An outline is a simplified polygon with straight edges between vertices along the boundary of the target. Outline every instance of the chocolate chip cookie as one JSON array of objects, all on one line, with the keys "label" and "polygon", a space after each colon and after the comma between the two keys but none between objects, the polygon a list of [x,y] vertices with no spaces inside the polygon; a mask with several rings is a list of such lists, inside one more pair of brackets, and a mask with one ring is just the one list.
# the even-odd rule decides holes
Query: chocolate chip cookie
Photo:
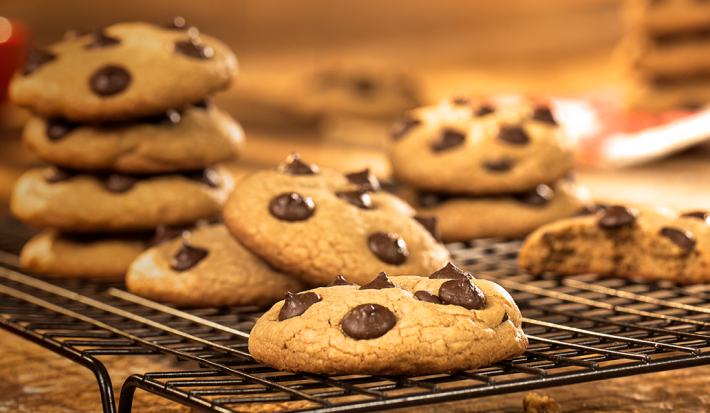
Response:
[{"label": "chocolate chip cookie", "polygon": [[200,101],[210,94],[226,88],[237,71],[236,57],[226,45],[214,38],[200,33],[193,28],[162,27],[139,22],[115,24],[89,33],[68,38],[45,49],[32,51],[24,68],[14,77],[9,89],[9,95],[14,102],[47,119],[63,118],[68,121],[90,123],[129,119],[165,113],[169,109],[179,108]]},{"label": "chocolate chip cookie", "polygon": [[592,205],[588,191],[569,179],[563,178],[550,185],[540,184],[532,190],[515,194],[495,196],[454,196],[446,194],[420,191],[407,187],[399,191],[399,195],[413,206],[421,217],[436,217],[443,242],[466,241],[471,239],[492,237],[515,238],[523,237],[541,225],[577,214]]},{"label": "chocolate chip cookie", "polygon": [[311,285],[327,285],[332,279],[333,272],[347,274],[352,281],[363,283],[373,274],[383,270],[393,275],[428,273],[441,266],[449,260],[448,252],[421,223],[414,219],[415,212],[405,202],[390,194],[373,190],[374,179],[366,171],[345,175],[332,170],[305,163],[297,156],[292,156],[275,170],[260,171],[241,180],[225,206],[224,215],[226,225],[243,245],[276,268],[290,273]]},{"label": "chocolate chip cookie", "polygon": [[131,265],[126,278],[127,287],[133,293],[152,300],[172,303],[176,305],[192,307],[245,305],[268,306],[281,299],[286,291],[298,292],[305,288],[300,281],[273,269],[267,264],[238,243],[223,224],[203,225],[185,232],[182,236],[147,250],[138,257]]},{"label": "chocolate chip cookie", "polygon": [[50,120],[34,117],[29,120],[23,132],[23,141],[36,155],[45,161],[64,168],[92,171],[112,171],[137,174],[158,173],[203,169],[216,163],[236,158],[241,150],[244,138],[242,128],[226,113],[208,104],[192,105],[181,110],[170,110],[161,115],[141,119],[135,122],[114,123],[97,126],[71,123],[63,120]]},{"label": "chocolate chip cookie", "polygon": [[392,138],[389,147],[389,153],[394,175],[399,181],[427,191],[481,195],[513,193],[531,190],[543,182],[552,182],[564,175],[574,164],[576,148],[575,142],[559,125],[550,107],[544,103],[524,100],[487,102],[464,99],[452,99],[435,106],[416,109],[396,120],[391,129]]},{"label": "chocolate chip cookie", "polygon": [[593,273],[658,280],[663,279],[685,284],[710,282],[710,214],[706,211],[695,211],[680,213],[669,208],[655,207],[636,207],[616,205],[608,207],[596,214],[562,220],[543,226],[531,234],[523,244],[519,257],[520,266],[535,274],[551,271],[561,274]]},{"label": "chocolate chip cookie", "polygon": [[112,173],[98,174],[80,173],[70,170],[54,168],[37,168],[26,172],[19,180],[12,195],[10,206],[12,213],[21,220],[32,226],[56,228],[65,232],[111,232],[151,230],[160,224],[169,225],[184,225],[219,213],[233,185],[232,177],[221,170],[210,168],[205,170],[175,174],[141,176]]},{"label": "chocolate chip cookie", "polygon": [[444,373],[478,368],[500,360],[517,356],[526,350],[528,342],[521,328],[522,317],[511,297],[503,288],[489,281],[478,280],[450,264],[428,277],[410,276],[389,277],[383,272],[375,279],[362,286],[350,283],[348,275],[338,278],[329,286],[295,294],[288,293],[285,300],[276,304],[259,319],[250,334],[249,351],[256,361],[278,369],[323,374],[359,374],[414,375]]}]

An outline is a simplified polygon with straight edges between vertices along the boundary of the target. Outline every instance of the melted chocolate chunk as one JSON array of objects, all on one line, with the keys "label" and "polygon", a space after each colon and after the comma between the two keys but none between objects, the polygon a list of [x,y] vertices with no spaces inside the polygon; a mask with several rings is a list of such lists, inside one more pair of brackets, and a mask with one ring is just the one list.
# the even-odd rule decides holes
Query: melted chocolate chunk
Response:
[{"label": "melted chocolate chunk", "polygon": [[120,39],[110,37],[105,34],[103,28],[97,28],[93,30],[93,41],[85,46],[86,49],[98,49],[112,46],[116,45],[120,43]]},{"label": "melted chocolate chunk", "polygon": [[447,200],[452,197],[450,195],[431,192],[419,192],[419,203],[421,206],[426,208],[433,207]]},{"label": "melted chocolate chunk", "polygon": [[449,261],[443,268],[433,273],[429,277],[429,279],[445,279],[449,280],[462,279],[475,279],[472,275],[462,270]]},{"label": "melted chocolate chunk", "polygon": [[414,293],[414,296],[421,301],[436,304],[442,304],[441,300],[436,295],[432,294],[427,291],[418,291]]},{"label": "melted chocolate chunk", "polygon": [[57,58],[55,55],[46,51],[36,50],[31,50],[28,55],[27,60],[23,69],[23,75],[27,76],[31,74],[45,64]]},{"label": "melted chocolate chunk", "polygon": [[78,172],[73,170],[68,169],[55,166],[45,174],[44,178],[46,182],[51,183],[56,183],[68,180],[69,179],[78,174]]},{"label": "melted chocolate chunk", "polygon": [[298,294],[293,294],[290,292],[285,292],[285,301],[279,313],[278,320],[282,321],[302,315],[304,312],[314,304],[321,301],[322,299],[320,295],[314,292],[306,292]]},{"label": "melted chocolate chunk", "polygon": [[212,168],[207,168],[201,171],[185,172],[184,171],[183,175],[188,178],[209,186],[209,187],[216,188],[220,186],[222,182],[222,179],[218,172]]},{"label": "melted chocolate chunk", "polygon": [[519,126],[501,126],[499,131],[498,138],[499,139],[505,142],[516,145],[521,145],[529,143],[530,139],[526,132]]},{"label": "melted chocolate chunk", "polygon": [[616,205],[607,207],[598,222],[599,227],[606,229],[614,229],[633,224],[633,222],[637,219],[639,212],[634,208],[627,207]]},{"label": "melted chocolate chunk", "polygon": [[532,119],[542,122],[547,123],[554,125],[558,125],[549,107],[543,107],[539,107],[535,108],[532,117]]},{"label": "melted chocolate chunk", "polygon": [[370,191],[376,192],[380,190],[380,186],[379,182],[375,176],[371,174],[369,168],[362,171],[345,175],[348,181],[356,185],[358,185],[365,190]]},{"label": "melted chocolate chunk", "polygon": [[382,336],[394,327],[396,320],[394,314],[387,308],[378,304],[362,304],[352,309],[344,316],[341,326],[343,333],[352,338],[357,339],[374,339]]},{"label": "melted chocolate chunk", "polygon": [[188,40],[176,42],[175,45],[175,53],[182,54],[187,56],[205,60],[212,58],[214,55],[214,50],[210,47],[202,45],[199,37],[193,37]]},{"label": "melted chocolate chunk", "polygon": [[710,214],[706,211],[693,211],[691,212],[684,213],[680,216],[683,217],[689,217],[701,219],[701,220],[706,221],[706,223],[710,224]]},{"label": "melted chocolate chunk", "polygon": [[341,275],[336,275],[335,280],[326,286],[329,287],[347,285],[357,286],[357,284],[349,282]]},{"label": "melted chocolate chunk", "polygon": [[55,119],[47,122],[46,135],[51,141],[56,141],[60,139],[68,134],[74,129],[80,125],[71,123],[61,119]]},{"label": "melted chocolate chunk", "polygon": [[422,225],[434,238],[437,242],[441,242],[441,235],[438,226],[438,216],[425,217],[415,216],[414,219]]},{"label": "melted chocolate chunk", "polygon": [[370,97],[375,92],[376,88],[376,84],[369,79],[364,78],[354,79],[353,85],[356,92],[358,96],[365,97]]},{"label": "melted chocolate chunk", "polygon": [[485,297],[479,288],[471,283],[468,279],[462,278],[463,279],[447,281],[442,284],[439,290],[439,297],[443,304],[457,305],[470,310],[482,308],[485,304]]},{"label": "melted chocolate chunk", "polygon": [[319,168],[315,165],[305,163],[300,160],[300,154],[293,152],[286,160],[286,161],[278,166],[277,170],[285,174],[300,175],[307,175],[318,174]]},{"label": "melted chocolate chunk", "polygon": [[117,94],[126,89],[131,81],[131,76],[125,69],[119,66],[109,65],[98,70],[90,79],[90,86],[92,91],[99,96],[109,96]]},{"label": "melted chocolate chunk", "polygon": [[170,268],[176,271],[181,272],[193,267],[208,255],[208,251],[200,248],[191,246],[188,242],[184,242],[181,250],[170,260]]},{"label": "melted chocolate chunk", "polygon": [[361,190],[349,191],[340,192],[336,194],[339,198],[351,204],[363,209],[372,209],[373,207],[370,195],[368,194],[366,190],[362,189]]},{"label": "melted chocolate chunk", "polygon": [[397,139],[401,138],[410,131],[409,130],[421,124],[423,122],[420,120],[405,116],[403,116],[395,119],[390,127],[389,131],[392,138]]},{"label": "melted chocolate chunk", "polygon": [[505,312],[503,317],[501,323],[503,323],[509,320],[509,316],[507,312]]},{"label": "melted chocolate chunk", "polygon": [[510,170],[514,166],[514,162],[510,160],[506,159],[502,159],[494,161],[486,161],[483,163],[483,167],[488,170],[492,172],[505,172]]},{"label": "melted chocolate chunk", "polygon": [[689,231],[683,229],[677,228],[663,227],[659,233],[662,237],[663,236],[667,238],[680,247],[688,251],[692,251],[695,248],[696,242],[695,236]]},{"label": "melted chocolate chunk", "polygon": [[183,234],[189,227],[171,227],[163,224],[159,224],[156,228],[155,232],[152,238],[147,243],[148,247],[156,246],[173,239]]},{"label": "melted chocolate chunk", "polygon": [[541,184],[532,190],[532,191],[516,194],[512,196],[519,201],[523,202],[530,205],[536,206],[540,206],[544,205],[548,202],[554,197],[554,192],[548,185]]},{"label": "melted chocolate chunk", "polygon": [[395,284],[390,281],[385,272],[380,272],[374,280],[367,284],[360,287],[359,290],[378,290],[390,288],[398,288]]},{"label": "melted chocolate chunk", "polygon": [[280,194],[277,197],[273,198],[269,205],[269,212],[275,217],[281,220],[292,222],[307,220],[314,214],[315,206],[311,198],[303,196],[294,192]]},{"label": "melted chocolate chunk", "polygon": [[442,132],[438,140],[431,145],[433,151],[438,152],[444,151],[453,148],[457,147],[461,145],[465,142],[466,138],[466,134],[460,132],[455,130],[450,129],[446,129],[442,131]]},{"label": "melted chocolate chunk", "polygon": [[386,263],[394,265],[399,265],[405,262],[409,254],[405,241],[396,234],[392,233],[379,232],[370,236],[368,240],[369,249],[381,260]]},{"label": "melted chocolate chunk", "polygon": [[495,108],[490,105],[486,104],[484,104],[474,111],[473,114],[476,117],[482,117],[495,112]]},{"label": "melted chocolate chunk", "polygon": [[129,190],[138,182],[139,178],[135,176],[116,173],[111,173],[103,179],[104,188],[113,193],[121,193],[125,192]]}]

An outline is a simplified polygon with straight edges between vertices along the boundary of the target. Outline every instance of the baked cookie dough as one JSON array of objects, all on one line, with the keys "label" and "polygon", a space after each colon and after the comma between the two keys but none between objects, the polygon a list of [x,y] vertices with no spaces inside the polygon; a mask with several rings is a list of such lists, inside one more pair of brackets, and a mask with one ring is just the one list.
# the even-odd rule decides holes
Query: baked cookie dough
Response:
[{"label": "baked cookie dough", "polygon": [[659,207],[633,207],[615,205],[596,214],[562,220],[543,226],[531,234],[522,245],[519,256],[520,266],[535,274],[551,271],[561,274],[596,273],[600,274],[643,278],[649,280],[667,280],[684,284],[710,282],[710,215],[705,211],[693,211],[681,214],[669,208]]},{"label": "baked cookie dough", "polygon": [[226,173],[210,168],[200,171],[178,174],[143,176],[116,174],[90,174],[49,167],[29,170],[19,180],[13,192],[10,203],[11,212],[19,219],[32,226],[56,228],[64,232],[120,232],[152,230],[160,224],[177,226],[190,224],[201,218],[207,218],[219,213],[233,185],[232,178]]},{"label": "baked cookie dough", "polygon": [[624,4],[624,16],[628,25],[644,32],[653,33],[665,33],[682,31],[695,28],[697,29],[710,26],[710,4],[704,1],[672,0],[626,0]]},{"label": "baked cookie dough", "polygon": [[242,244],[276,268],[289,273],[311,285],[325,285],[332,281],[333,272],[347,274],[352,281],[362,283],[370,279],[373,273],[385,271],[393,275],[431,272],[450,260],[448,252],[421,223],[412,218],[416,214],[408,204],[393,195],[369,189],[376,180],[367,171],[347,176],[335,171],[302,162],[295,154],[275,170],[260,171],[242,179],[225,205],[224,214],[225,223]]},{"label": "baked cookie dough", "polygon": [[226,113],[211,106],[190,106],[180,111],[170,110],[166,114],[149,118],[136,123],[121,123],[99,126],[81,125],[59,120],[50,121],[37,117],[30,118],[23,133],[23,141],[37,156],[47,162],[65,168],[90,171],[112,171],[138,174],[159,173],[203,169],[216,163],[236,158],[242,149],[244,138],[241,126]]},{"label": "baked cookie dough", "polygon": [[131,265],[126,278],[127,288],[133,293],[152,300],[171,303],[183,307],[232,306],[244,305],[267,306],[281,299],[286,291],[298,292],[305,288],[301,282],[273,269],[238,243],[223,224],[203,225],[183,233],[183,236],[149,249],[140,255]]},{"label": "baked cookie dough", "polygon": [[563,177],[550,186],[542,184],[527,192],[500,196],[454,196],[438,193],[420,192],[408,187],[402,189],[398,194],[413,206],[421,217],[437,217],[438,226],[443,242],[466,241],[476,238],[500,237],[507,238],[519,238],[528,234],[541,225],[577,214],[592,206],[591,198],[587,190],[569,179]]},{"label": "baked cookie dough", "polygon": [[478,195],[497,194],[527,191],[532,189],[541,182],[551,182],[563,176],[574,165],[576,148],[575,142],[558,124],[548,106],[521,99],[510,102],[492,103],[455,99],[435,106],[421,108],[409,112],[393,124],[389,153],[394,175],[401,182],[429,191]]},{"label": "baked cookie dough", "polygon": [[98,278],[123,279],[131,263],[146,247],[151,236],[149,233],[144,234],[118,235],[77,235],[63,234],[55,229],[45,229],[27,242],[20,254],[20,262],[23,269],[31,273],[53,278]]},{"label": "baked cookie dough", "polygon": [[64,40],[45,49],[32,51],[25,67],[14,77],[9,89],[10,100],[47,119],[63,118],[69,121],[89,123],[128,119],[160,114],[170,109],[198,102],[208,95],[228,87],[237,70],[237,59],[226,45],[214,38],[185,28],[171,28],[136,22],[116,24]]},{"label": "baked cookie dough", "polygon": [[649,75],[644,75],[637,72],[630,74],[628,81],[624,83],[624,101],[627,107],[637,110],[652,111],[660,111],[683,108],[696,109],[705,106],[710,100],[710,73],[673,77],[661,77],[655,78]]},{"label": "baked cookie dough", "polygon": [[644,33],[631,33],[626,35],[615,54],[620,66],[632,76],[636,73],[643,73],[660,78],[694,76],[700,73],[710,73],[710,30],[706,27],[699,30],[686,31],[678,33],[658,35],[652,35]]},{"label": "baked cookie dough", "polygon": [[350,284],[340,278],[330,286],[287,296],[285,300],[276,304],[260,318],[250,333],[249,350],[256,361],[276,369],[321,374],[358,374],[413,375],[445,373],[473,369],[522,354],[527,347],[528,341],[521,328],[522,316],[515,303],[505,290],[493,282],[474,279],[468,274],[450,265],[427,278],[416,276],[387,277],[383,272],[374,281],[362,286]]}]

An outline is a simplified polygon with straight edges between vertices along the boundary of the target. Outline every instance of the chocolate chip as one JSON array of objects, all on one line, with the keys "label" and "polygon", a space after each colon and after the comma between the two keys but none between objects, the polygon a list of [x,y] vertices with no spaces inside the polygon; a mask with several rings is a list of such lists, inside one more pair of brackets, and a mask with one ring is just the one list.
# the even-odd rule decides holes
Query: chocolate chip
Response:
[{"label": "chocolate chip", "polygon": [[482,117],[495,112],[495,108],[489,105],[485,104],[484,104],[474,111],[473,115],[476,117]]},{"label": "chocolate chip", "polygon": [[216,188],[220,186],[222,182],[222,179],[218,172],[212,168],[208,168],[199,171],[183,172],[183,176],[201,183],[213,188]]},{"label": "chocolate chip", "polygon": [[277,168],[277,170],[285,174],[300,175],[307,175],[318,174],[319,168],[315,165],[305,163],[300,160],[300,154],[295,152],[288,157],[284,163],[280,164]]},{"label": "chocolate chip", "polygon": [[503,323],[509,320],[509,316],[507,312],[505,312],[503,317],[501,323]]},{"label": "chocolate chip", "polygon": [[519,201],[523,202],[530,205],[536,206],[540,206],[544,205],[548,202],[554,198],[554,192],[548,185],[540,184],[530,191],[513,195],[513,197]]},{"label": "chocolate chip", "polygon": [[97,28],[93,30],[93,41],[85,46],[86,49],[98,49],[112,46],[116,45],[120,43],[120,39],[110,37],[105,34],[103,28]]},{"label": "chocolate chip", "polygon": [[111,173],[103,179],[104,188],[113,193],[122,193],[127,191],[131,189],[138,181],[138,177],[130,175],[126,175],[117,173]]},{"label": "chocolate chip", "polygon": [[378,290],[392,288],[398,288],[395,284],[390,281],[385,272],[380,272],[374,280],[367,284],[360,287],[359,290]]},{"label": "chocolate chip", "polygon": [[390,310],[383,306],[378,304],[363,304],[357,306],[351,310],[344,316],[341,326],[343,333],[352,338],[357,339],[370,339],[377,338],[382,336],[394,327],[396,320],[394,315]]},{"label": "chocolate chip", "polygon": [[427,217],[415,216],[414,219],[422,225],[434,238],[437,242],[441,242],[441,235],[437,224],[438,222],[438,217],[436,216]]},{"label": "chocolate chip", "polygon": [[663,236],[667,238],[680,247],[688,251],[692,251],[696,244],[696,240],[694,235],[689,231],[682,229],[677,228],[663,227],[659,233],[662,237]]},{"label": "chocolate chip", "polygon": [[349,282],[341,275],[336,275],[335,280],[326,286],[329,287],[347,285],[357,286],[357,284]]},{"label": "chocolate chip", "polygon": [[634,208],[616,205],[607,207],[603,214],[600,218],[598,222],[599,227],[606,229],[612,229],[630,225],[636,220],[639,214],[638,210]]},{"label": "chocolate chip", "polygon": [[683,217],[688,217],[697,218],[702,220],[709,224],[710,224],[710,214],[706,211],[693,211],[691,212],[684,213],[680,216]]},{"label": "chocolate chip", "polygon": [[402,137],[409,132],[409,130],[421,124],[423,122],[420,120],[405,116],[395,118],[389,130],[391,138],[398,139]]},{"label": "chocolate chip", "polygon": [[155,232],[152,238],[148,241],[147,246],[150,247],[156,246],[173,239],[183,234],[189,227],[171,227],[163,224],[159,224],[156,228]]},{"label": "chocolate chip", "polygon": [[71,123],[61,119],[54,119],[47,122],[46,134],[50,141],[56,141],[60,139],[68,134],[74,129],[80,125]]},{"label": "chocolate chip", "polygon": [[369,97],[373,94],[376,89],[376,84],[369,79],[363,78],[358,78],[360,79],[355,79],[353,83],[354,89],[359,96],[364,97]]},{"label": "chocolate chip", "polygon": [[435,295],[430,293],[427,291],[418,291],[414,293],[414,296],[421,301],[436,304],[442,304],[441,300]]},{"label": "chocolate chip", "polygon": [[394,265],[399,265],[404,263],[409,254],[406,244],[397,234],[393,233],[378,232],[370,236],[368,240],[369,249],[381,260],[386,263]]},{"label": "chocolate chip", "polygon": [[170,261],[170,268],[176,271],[181,272],[193,267],[208,255],[208,251],[200,248],[191,246],[188,242],[183,242],[183,245],[181,249]]},{"label": "chocolate chip", "polygon": [[322,299],[320,295],[314,292],[306,292],[298,294],[294,294],[290,292],[285,292],[285,301],[279,313],[278,320],[282,321],[302,315],[304,312],[314,304],[321,301]]},{"label": "chocolate chip", "polygon": [[370,195],[364,189],[360,189],[360,190],[340,192],[336,194],[339,198],[344,200],[349,203],[363,209],[372,209],[373,207]]},{"label": "chocolate chip", "polygon": [[269,210],[272,215],[277,218],[286,221],[291,222],[307,220],[309,218],[314,214],[315,207],[314,203],[310,197],[303,196],[294,192],[280,194],[277,197],[273,198],[269,205]]},{"label": "chocolate chip", "polygon": [[488,170],[494,172],[504,172],[508,171],[513,168],[514,162],[507,159],[501,159],[494,161],[486,161],[483,163],[483,167]]},{"label": "chocolate chip", "polygon": [[447,281],[442,284],[439,290],[439,297],[443,304],[457,305],[470,310],[473,309],[481,309],[485,304],[485,297],[479,288],[471,283],[468,279],[462,278],[462,279]]},{"label": "chocolate chip", "polygon": [[366,190],[376,192],[380,190],[380,186],[379,182],[375,176],[371,174],[369,169],[362,170],[364,171],[353,173],[347,174],[346,177],[348,181],[361,187]]},{"label": "chocolate chip", "polygon": [[125,69],[119,66],[109,65],[98,70],[90,79],[90,86],[92,91],[99,96],[110,96],[121,92],[126,89],[131,81],[131,76]]},{"label": "chocolate chip", "polygon": [[55,55],[46,51],[36,50],[31,50],[28,55],[27,60],[23,69],[23,75],[26,76],[31,74],[41,67],[43,65],[57,58]]},{"label": "chocolate chip", "polygon": [[444,151],[453,148],[457,147],[463,144],[466,138],[466,134],[460,132],[455,130],[449,129],[444,129],[441,133],[437,141],[431,145],[433,151],[438,152]]},{"label": "chocolate chip", "polygon": [[449,280],[456,279],[475,279],[472,275],[462,270],[449,261],[443,268],[433,273],[429,277],[429,279],[445,279]]},{"label": "chocolate chip", "polygon": [[176,42],[175,45],[175,51],[176,53],[204,60],[212,58],[214,55],[214,51],[211,47],[202,45],[200,37],[191,37],[189,40]]},{"label": "chocolate chip", "polygon": [[499,131],[498,138],[499,139],[505,142],[516,145],[520,145],[527,144],[530,139],[526,132],[519,126],[501,126]]},{"label": "chocolate chip", "polygon": [[433,207],[451,198],[451,196],[447,194],[443,194],[430,192],[420,192],[418,197],[419,199],[419,203],[421,206],[426,208]]},{"label": "chocolate chip", "polygon": [[49,183],[56,183],[68,180],[69,179],[78,174],[78,172],[73,170],[68,169],[54,166],[51,170],[48,170],[44,177],[45,181]]},{"label": "chocolate chip", "polygon": [[532,117],[532,119],[545,123],[549,123],[553,125],[558,125],[549,107],[542,106],[535,108]]}]

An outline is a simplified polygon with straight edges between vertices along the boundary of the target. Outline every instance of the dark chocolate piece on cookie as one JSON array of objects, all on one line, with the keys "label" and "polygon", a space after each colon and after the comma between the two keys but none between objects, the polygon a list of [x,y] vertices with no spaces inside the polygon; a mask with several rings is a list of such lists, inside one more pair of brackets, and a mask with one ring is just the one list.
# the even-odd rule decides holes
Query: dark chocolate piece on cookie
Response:
[{"label": "dark chocolate piece on cookie", "polygon": [[55,119],[47,121],[46,134],[49,140],[56,141],[60,139],[68,134],[79,125],[72,123],[66,121],[62,119]]},{"label": "dark chocolate piece on cookie", "polygon": [[115,65],[107,65],[95,72],[90,79],[90,89],[96,94],[100,96],[111,96],[119,93],[126,89],[131,81],[131,75],[122,67]]},{"label": "dark chocolate piece on cookie", "polygon": [[100,27],[93,30],[92,34],[94,39],[84,47],[87,49],[99,49],[116,45],[120,43],[120,39],[110,37],[106,35],[102,27]]},{"label": "dark chocolate piece on cookie", "polygon": [[505,312],[503,317],[501,323],[503,323],[509,320],[510,317],[509,316],[507,312]]},{"label": "dark chocolate piece on cookie", "polygon": [[541,206],[547,204],[554,196],[554,191],[547,185],[541,184],[536,186],[533,190],[526,192],[513,195],[513,197],[519,201],[523,202],[530,205],[537,206]]},{"label": "dark chocolate piece on cookie", "polygon": [[498,138],[504,142],[516,145],[521,145],[529,143],[530,139],[527,133],[519,126],[513,126],[508,125],[504,126],[501,126],[499,131]]},{"label": "dark chocolate piece on cookie", "polygon": [[437,242],[441,242],[441,235],[438,226],[438,216],[425,217],[415,216],[414,219],[422,225],[434,238]]},{"label": "dark chocolate piece on cookie", "polygon": [[396,320],[394,315],[390,310],[383,306],[378,304],[361,304],[349,311],[343,318],[341,326],[343,333],[352,338],[357,339],[373,339],[382,336],[394,327]]},{"label": "dark chocolate piece on cookie", "polygon": [[105,189],[113,193],[122,193],[127,191],[131,189],[139,180],[139,178],[135,176],[122,174],[118,173],[111,173],[104,178],[103,182]]},{"label": "dark chocolate piece on cookie", "polygon": [[710,214],[706,211],[690,211],[692,212],[688,212],[681,214],[681,217],[688,217],[697,218],[706,221],[706,223],[710,224]]},{"label": "dark chocolate piece on cookie", "polygon": [[452,129],[444,129],[439,137],[437,141],[432,144],[432,151],[438,152],[445,151],[462,145],[466,139],[466,134]]},{"label": "dark chocolate piece on cookie", "polygon": [[346,285],[357,286],[357,284],[349,282],[341,275],[336,275],[334,281],[330,283],[327,287],[340,286]]},{"label": "dark chocolate piece on cookie", "polygon": [[679,228],[663,227],[659,233],[662,236],[666,237],[675,244],[684,249],[688,251],[692,251],[695,248],[696,242],[695,236],[689,231]]},{"label": "dark chocolate piece on cookie", "polygon": [[298,294],[294,294],[286,291],[284,303],[279,313],[278,320],[282,321],[302,315],[304,312],[314,304],[321,301],[322,299],[320,295],[314,292],[306,292]]},{"label": "dark chocolate piece on cookie", "polygon": [[473,112],[474,117],[482,117],[495,112],[495,108],[490,105],[486,104],[482,105]]},{"label": "dark chocolate piece on cookie", "polygon": [[381,260],[386,263],[394,265],[399,265],[405,262],[409,254],[405,241],[396,234],[383,232],[382,231],[374,234],[369,237],[368,242],[369,249]]},{"label": "dark chocolate piece on cookie", "polygon": [[35,49],[30,51],[28,55],[26,63],[23,69],[23,75],[27,76],[33,73],[43,65],[51,61],[56,59],[56,55],[49,52]]},{"label": "dark chocolate piece on cookie", "polygon": [[182,54],[191,57],[206,60],[212,58],[214,55],[214,51],[211,47],[202,45],[200,38],[195,36],[185,41],[180,41],[175,43],[175,53]]},{"label": "dark chocolate piece on cookie", "polygon": [[535,108],[532,117],[532,119],[542,122],[547,123],[554,125],[558,125],[549,107],[544,106],[540,106]]},{"label": "dark chocolate piece on cookie", "polygon": [[395,119],[390,128],[390,134],[392,138],[397,139],[402,137],[409,132],[409,130],[421,124],[422,122],[421,120],[413,118],[406,116],[402,116]]},{"label": "dark chocolate piece on cookie", "polygon": [[462,270],[449,261],[443,268],[431,274],[428,278],[431,279],[445,279],[449,280],[458,279],[472,279],[476,278],[469,273]]},{"label": "dark chocolate piece on cookie", "polygon": [[315,206],[314,202],[310,197],[304,196],[294,192],[285,193],[273,198],[269,205],[269,212],[275,217],[282,220],[291,222],[307,220],[309,218],[314,214]]},{"label": "dark chocolate piece on cookie", "polygon": [[376,192],[380,190],[380,186],[379,182],[376,177],[372,174],[368,168],[360,172],[352,173],[346,175],[347,180],[356,185],[358,185],[364,189],[369,191]]},{"label": "dark chocolate piece on cookie", "polygon": [[460,306],[470,310],[482,308],[485,304],[485,297],[479,288],[471,283],[468,279],[464,278],[461,279],[448,281],[443,283],[439,290],[439,297],[442,303]]},{"label": "dark chocolate piece on cookie", "polygon": [[495,172],[505,172],[510,170],[514,166],[514,162],[508,159],[500,159],[498,160],[486,161],[482,164],[488,171]]},{"label": "dark chocolate piece on cookie", "polygon": [[380,272],[374,280],[367,284],[360,287],[359,290],[378,290],[390,288],[398,288],[395,284],[390,281],[385,272]]},{"label": "dark chocolate piece on cookie", "polygon": [[340,192],[336,194],[339,198],[351,204],[363,209],[373,209],[372,201],[370,196],[364,188],[361,188],[360,190]]},{"label": "dark chocolate piece on cookie", "polygon": [[638,217],[639,213],[637,209],[618,205],[614,205],[606,208],[603,214],[600,218],[598,222],[599,227],[606,229],[613,229],[622,227],[633,224]]},{"label": "dark chocolate piece on cookie", "polygon": [[305,163],[300,160],[300,153],[294,152],[288,157],[285,162],[280,164],[277,168],[277,170],[285,174],[300,175],[310,175],[317,174],[319,170],[316,165],[310,164]]},{"label": "dark chocolate piece on cookie", "polygon": [[204,249],[192,246],[187,242],[183,242],[183,245],[181,249],[170,261],[170,268],[176,271],[181,272],[191,268],[198,264],[203,259],[208,255],[208,251]]},{"label": "dark chocolate piece on cookie", "polygon": [[414,293],[414,296],[421,301],[436,304],[442,304],[441,300],[435,295],[428,292],[429,291],[425,291],[421,290],[423,291],[418,291]]}]

